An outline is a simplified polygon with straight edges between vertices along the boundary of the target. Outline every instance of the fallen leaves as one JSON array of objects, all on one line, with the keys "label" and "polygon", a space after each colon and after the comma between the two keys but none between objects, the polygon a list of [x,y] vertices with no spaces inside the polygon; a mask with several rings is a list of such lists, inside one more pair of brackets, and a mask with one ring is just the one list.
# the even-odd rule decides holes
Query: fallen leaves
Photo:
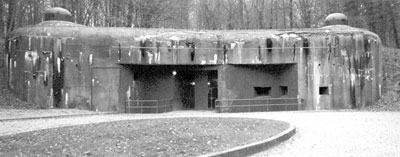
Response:
[{"label": "fallen leaves", "polygon": [[11,109],[40,109],[40,107],[41,106],[30,103],[28,103],[17,98],[16,95],[9,90],[8,90],[7,86],[6,71],[6,66],[0,66],[0,108]]},{"label": "fallen leaves", "polygon": [[228,118],[172,118],[166,119],[138,120],[113,122],[58,128],[25,133],[0,138],[0,152],[5,153],[4,156],[15,156],[21,153],[22,155],[56,156],[163,156],[197,156],[203,154],[224,150],[232,147],[246,144],[267,138],[276,134],[288,127],[287,123],[266,120]]},{"label": "fallen leaves", "polygon": [[380,99],[376,104],[363,108],[363,110],[372,111],[400,111],[400,96],[398,91],[387,91]]}]

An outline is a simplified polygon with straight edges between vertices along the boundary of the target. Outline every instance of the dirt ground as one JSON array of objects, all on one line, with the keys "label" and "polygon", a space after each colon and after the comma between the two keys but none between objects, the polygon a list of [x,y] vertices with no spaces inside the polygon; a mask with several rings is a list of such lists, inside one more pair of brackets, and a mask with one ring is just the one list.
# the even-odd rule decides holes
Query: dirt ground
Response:
[{"label": "dirt ground", "polygon": [[400,153],[400,131],[400,116],[399,112],[382,112],[356,111],[348,110],[346,111],[307,111],[285,112],[268,112],[246,113],[217,113],[209,111],[178,111],[160,114],[148,114],[144,115],[134,114],[113,114],[60,118],[38,119],[19,121],[6,121],[0,122],[0,135],[7,135],[35,130],[41,129],[54,128],[65,126],[88,124],[115,121],[137,119],[168,118],[175,117],[237,117],[270,119],[286,121],[296,126],[296,133],[292,138],[285,142],[264,152],[253,155],[257,157],[266,156],[359,156],[367,157],[384,156],[398,156]]},{"label": "dirt ground", "polygon": [[293,157],[299,156],[316,157],[324,156],[325,157],[349,156],[370,157],[382,156],[389,157],[394,157],[400,155],[400,116],[399,112],[337,112],[327,111],[325,112],[304,112],[278,113],[274,114],[275,119],[283,120],[291,123],[296,126],[297,132],[292,138],[272,149],[255,155],[252,157],[272,157],[276,156]]},{"label": "dirt ground", "polygon": [[278,121],[259,119],[233,118],[162,118],[160,119],[132,120],[94,124],[49,129],[6,136],[0,137],[0,155],[9,156],[73,156],[196,156],[214,152],[222,151],[231,148],[264,140],[281,132],[289,128],[289,124],[284,122]]},{"label": "dirt ground", "polygon": [[15,119],[19,119],[36,118],[44,117],[63,116],[84,115],[106,114],[108,112],[96,112],[87,110],[71,109],[48,109],[44,110],[20,109],[8,109],[0,108],[0,121]]}]

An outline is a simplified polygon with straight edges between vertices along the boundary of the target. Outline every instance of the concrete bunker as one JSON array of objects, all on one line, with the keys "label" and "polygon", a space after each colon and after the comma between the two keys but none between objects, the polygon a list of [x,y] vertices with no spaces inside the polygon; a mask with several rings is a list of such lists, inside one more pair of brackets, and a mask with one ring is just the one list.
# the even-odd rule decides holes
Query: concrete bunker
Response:
[{"label": "concrete bunker", "polygon": [[[382,77],[381,46],[379,37],[371,32],[337,23],[320,28],[296,30],[269,30],[201,31],[162,29],[94,28],[49,18],[49,20],[30,27],[20,28],[8,34],[6,42],[7,74],[9,87],[18,97],[29,102],[40,104],[44,108],[74,108],[104,111],[153,113],[167,112],[173,110],[210,110],[214,109],[218,112],[266,111],[308,109],[313,110],[358,108],[370,105],[378,100],[382,92]],[[135,105],[140,107],[130,108]]]}]

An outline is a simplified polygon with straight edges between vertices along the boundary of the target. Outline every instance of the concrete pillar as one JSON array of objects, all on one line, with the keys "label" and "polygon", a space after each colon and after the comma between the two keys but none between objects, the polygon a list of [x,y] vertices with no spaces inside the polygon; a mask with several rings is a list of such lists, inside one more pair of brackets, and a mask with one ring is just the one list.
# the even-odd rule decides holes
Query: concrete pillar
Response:
[{"label": "concrete pillar", "polygon": [[198,74],[195,79],[195,109],[198,110],[204,110],[208,109],[208,80],[207,73],[203,72],[202,72]]}]

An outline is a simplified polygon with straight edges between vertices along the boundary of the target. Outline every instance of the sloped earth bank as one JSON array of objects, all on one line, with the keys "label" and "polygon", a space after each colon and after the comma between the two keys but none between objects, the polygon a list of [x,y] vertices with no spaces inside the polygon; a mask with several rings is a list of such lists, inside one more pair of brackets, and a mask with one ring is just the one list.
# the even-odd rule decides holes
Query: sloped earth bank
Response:
[{"label": "sloped earth bank", "polygon": [[[17,98],[16,95],[11,92],[7,87],[7,82],[6,73],[7,75],[6,67],[3,60],[4,59],[4,55],[0,53],[0,109],[39,109],[39,106],[31,103],[28,103]],[[3,49],[0,49],[1,52]]]},{"label": "sloped earth bank", "polygon": [[134,120],[83,125],[42,130],[0,137],[0,156],[196,156],[227,149],[263,140],[275,135],[289,128],[289,124],[281,121],[239,118],[164,118],[160,119]]},{"label": "sloped earth bank", "polygon": [[375,112],[382,111],[400,111],[400,97],[399,92],[393,91],[387,91],[376,104],[371,106],[368,106],[362,109],[362,110],[369,111],[377,111]]}]

